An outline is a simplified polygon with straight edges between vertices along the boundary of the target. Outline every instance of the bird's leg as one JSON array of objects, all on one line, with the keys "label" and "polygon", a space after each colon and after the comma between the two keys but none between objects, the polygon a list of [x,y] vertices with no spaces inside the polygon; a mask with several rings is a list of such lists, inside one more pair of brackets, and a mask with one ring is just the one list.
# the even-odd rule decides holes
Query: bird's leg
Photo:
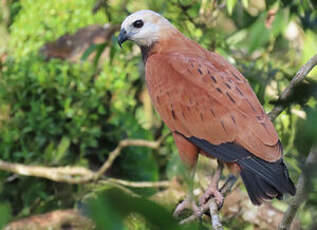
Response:
[{"label": "bird's leg", "polygon": [[220,178],[222,174],[223,168],[224,166],[222,162],[218,161],[218,167],[216,171],[211,180],[211,182],[204,194],[200,197],[199,201],[199,205],[201,206],[207,202],[211,196],[213,196],[219,208],[221,208],[222,207],[224,198],[222,194],[219,190],[218,185]]},{"label": "bird's leg", "polygon": [[232,174],[230,174],[226,181],[223,185],[220,190],[221,193],[225,195],[232,190],[233,185],[234,185],[238,178],[238,177]]},{"label": "bird's leg", "polygon": [[[201,216],[202,215],[200,210],[195,201],[193,197],[192,188],[193,187],[192,184],[190,186],[190,187],[189,191],[186,196],[184,200],[180,203],[179,203],[174,211],[173,216],[176,217],[180,216],[180,215],[184,210],[188,209],[193,211],[194,215],[199,216]],[[192,170],[190,178],[190,183],[194,182],[194,178],[196,170],[196,168],[195,166]]]},{"label": "bird's leg", "polygon": [[199,208],[196,204],[191,193],[190,193],[188,194],[187,194],[185,199],[179,204],[178,205],[175,210],[173,214],[174,217],[176,217],[180,216],[183,211],[187,209],[190,210],[192,210],[194,215],[198,217],[200,217],[202,214]]}]

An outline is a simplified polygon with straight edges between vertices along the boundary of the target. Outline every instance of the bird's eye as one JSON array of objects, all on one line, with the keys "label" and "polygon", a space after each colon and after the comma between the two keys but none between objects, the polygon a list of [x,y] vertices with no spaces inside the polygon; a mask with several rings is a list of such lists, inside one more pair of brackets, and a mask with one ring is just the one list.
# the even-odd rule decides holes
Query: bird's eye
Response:
[{"label": "bird's eye", "polygon": [[133,24],[134,27],[137,28],[141,28],[144,24],[142,20],[136,20]]}]

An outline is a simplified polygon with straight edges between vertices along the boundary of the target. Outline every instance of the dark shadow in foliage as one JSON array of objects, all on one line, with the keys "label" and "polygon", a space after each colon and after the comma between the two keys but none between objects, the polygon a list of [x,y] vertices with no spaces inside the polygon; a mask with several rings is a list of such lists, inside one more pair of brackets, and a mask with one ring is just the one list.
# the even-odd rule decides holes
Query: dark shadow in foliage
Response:
[{"label": "dark shadow in foliage", "polygon": [[117,189],[111,189],[98,195],[98,197],[89,201],[89,212],[92,218],[96,224],[96,229],[100,230],[104,229],[111,230],[117,230],[124,229],[124,218],[133,213],[137,213],[141,215],[145,219],[147,227],[150,229],[154,229],[175,230],[201,230],[208,229],[198,223],[180,226],[177,221],[173,218],[171,213],[163,207],[158,204],[146,199],[133,197]]},{"label": "dark shadow in foliage", "polygon": [[311,97],[317,98],[317,82],[313,80],[307,80],[305,81],[300,83],[295,86],[291,95],[287,97],[287,100],[282,100],[270,101],[271,104],[276,105],[283,105],[287,107],[292,104],[296,104],[305,105]]}]

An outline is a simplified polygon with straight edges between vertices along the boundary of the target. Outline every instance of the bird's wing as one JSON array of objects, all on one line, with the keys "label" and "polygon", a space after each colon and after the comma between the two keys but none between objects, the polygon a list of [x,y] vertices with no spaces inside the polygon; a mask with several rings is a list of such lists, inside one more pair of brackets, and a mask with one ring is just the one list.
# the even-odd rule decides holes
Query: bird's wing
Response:
[{"label": "bird's wing", "polygon": [[214,145],[231,142],[238,144],[246,149],[261,159],[271,162],[280,159],[282,152],[278,137],[273,125],[264,111],[256,96],[246,80],[241,73],[219,55],[211,53],[204,57],[174,53],[172,54],[157,54],[153,55],[147,60],[146,67],[146,79],[152,100],[157,110],[168,127],[172,130],[180,133],[187,137],[194,137],[206,140]]}]

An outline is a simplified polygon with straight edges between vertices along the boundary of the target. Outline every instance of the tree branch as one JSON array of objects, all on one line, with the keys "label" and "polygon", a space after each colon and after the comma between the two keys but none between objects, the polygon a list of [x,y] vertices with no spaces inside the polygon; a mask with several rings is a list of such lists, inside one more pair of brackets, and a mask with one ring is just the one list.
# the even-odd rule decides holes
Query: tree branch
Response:
[{"label": "tree branch", "polygon": [[306,160],[305,165],[303,171],[298,180],[298,182],[296,186],[296,194],[292,200],[288,208],[284,214],[282,221],[279,226],[279,230],[286,230],[290,229],[290,227],[298,209],[304,203],[308,196],[309,192],[309,178],[310,178],[307,174],[307,170],[310,170],[317,165],[317,147],[313,147],[308,156]]},{"label": "tree branch", "polygon": [[135,140],[124,140],[120,141],[117,147],[110,153],[108,158],[107,160],[97,172],[95,175],[98,178],[102,175],[110,168],[113,163],[114,160],[118,157],[121,152],[122,149],[128,146],[141,146],[156,149],[158,149],[161,144],[166,138],[170,133],[169,133],[164,136],[160,137],[157,141]]},{"label": "tree branch", "polygon": [[[108,158],[106,162],[101,166],[99,170],[95,172],[86,168],[82,167],[72,167],[68,166],[64,167],[54,167],[32,166],[28,166],[23,164],[11,163],[0,160],[0,170],[11,172],[19,175],[30,176],[38,177],[47,179],[58,182],[63,182],[71,184],[80,184],[87,183],[100,180],[106,171],[110,168],[114,161],[119,155],[123,148],[130,146],[142,146],[150,148],[157,149],[165,139],[170,133],[166,134],[168,135],[163,136],[156,141],[136,140],[129,140],[129,139],[120,141],[117,147],[110,153]],[[168,182],[132,182],[111,178],[107,178],[115,183],[132,187],[164,187],[169,186]]]},{"label": "tree branch", "polygon": [[223,230],[223,227],[221,222],[220,219],[219,215],[217,214],[218,210],[218,204],[217,206],[216,202],[212,202],[209,206],[209,209],[211,217],[212,228],[215,230]]},{"label": "tree branch", "polygon": [[11,163],[0,160],[0,170],[11,172],[19,175],[39,177],[48,179],[53,181],[60,182],[64,182],[74,184],[84,183],[91,180],[95,174],[91,170],[81,167],[68,167],[70,166],[62,167],[52,167],[34,166],[22,165],[24,164]]},{"label": "tree branch", "polygon": [[[301,68],[296,74],[291,81],[287,88],[284,90],[279,98],[279,101],[286,101],[286,100],[292,93],[292,92],[296,85],[298,85],[306,76],[317,64],[317,54],[311,58],[308,62],[304,64]],[[280,105],[276,105],[269,114],[268,114],[271,120],[274,120],[286,107],[285,105],[279,104]]]},{"label": "tree branch", "polygon": [[108,178],[105,180],[100,181],[100,183],[107,183],[109,182],[118,184],[129,187],[140,188],[147,188],[164,187],[168,187],[170,186],[172,182],[168,181],[147,182],[136,182],[128,181],[120,179],[110,178]]}]

